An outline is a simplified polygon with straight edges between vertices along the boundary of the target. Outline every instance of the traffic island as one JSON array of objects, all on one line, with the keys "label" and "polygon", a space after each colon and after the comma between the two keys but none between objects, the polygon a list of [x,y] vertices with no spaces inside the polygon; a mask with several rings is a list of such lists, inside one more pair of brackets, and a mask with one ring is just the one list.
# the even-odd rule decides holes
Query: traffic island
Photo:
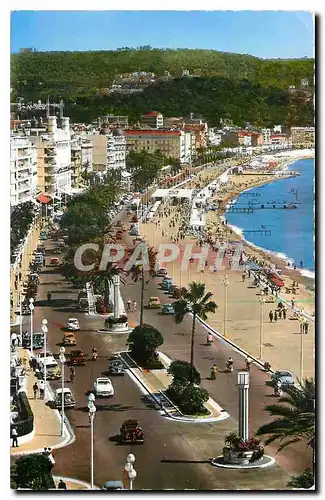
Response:
[{"label": "traffic island", "polygon": [[221,468],[236,469],[254,469],[265,468],[271,466],[275,464],[275,458],[265,455],[259,460],[255,462],[250,462],[247,456],[242,458],[242,462],[240,463],[236,463],[239,459],[241,460],[238,456],[233,458],[233,462],[230,461],[222,455],[211,459],[211,465]]},{"label": "traffic island", "polygon": [[119,334],[124,333],[122,334],[129,333],[134,329],[130,327],[130,326],[127,319],[127,316],[123,315],[118,317],[114,317],[113,313],[112,315],[108,317],[105,321],[105,328],[97,330],[98,333]]}]

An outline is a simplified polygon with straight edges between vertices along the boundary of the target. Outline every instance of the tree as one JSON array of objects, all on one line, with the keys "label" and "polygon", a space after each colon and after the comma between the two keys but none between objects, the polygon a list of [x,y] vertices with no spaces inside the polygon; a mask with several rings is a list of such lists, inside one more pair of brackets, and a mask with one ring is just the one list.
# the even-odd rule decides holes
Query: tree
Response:
[{"label": "tree", "polygon": [[204,403],[209,400],[209,394],[207,390],[203,388],[195,386],[196,385],[188,384],[182,393],[181,400],[181,408],[183,412],[190,415],[195,414],[207,413],[207,409],[204,407]]},{"label": "tree", "polygon": [[279,439],[281,444],[276,452],[279,452],[285,447],[289,445],[303,440],[308,442],[306,444],[314,449],[315,445],[315,385],[313,379],[305,379],[299,387],[293,386],[289,386],[284,389],[285,395],[279,399],[279,403],[286,403],[284,404],[269,405],[264,408],[272,416],[279,417],[274,420],[260,427],[256,434],[259,435],[270,435],[265,442],[265,446]]},{"label": "tree", "polygon": [[17,488],[30,488],[33,490],[46,490],[50,488],[55,488],[54,482],[50,473],[50,463],[48,458],[41,454],[31,454],[22,457],[17,460],[14,474],[14,478]]},{"label": "tree", "polygon": [[[142,265],[133,265],[126,275],[130,275],[135,283],[138,283],[140,279],[141,281],[140,307],[140,325],[144,324],[143,323],[144,307],[144,289],[146,272],[149,278],[155,276],[157,260],[156,262],[157,251],[152,247],[147,248],[148,256],[148,268],[146,271]],[[131,257],[135,249],[129,251],[129,257]]]},{"label": "tree", "polygon": [[215,312],[218,306],[215,302],[209,299],[214,295],[210,292],[205,292],[205,284],[202,283],[192,282],[189,286],[182,298],[174,303],[175,313],[175,322],[180,324],[188,313],[192,313],[192,322],[191,345],[190,364],[194,366],[194,342],[196,323],[197,316],[206,321],[208,312],[216,313]]},{"label": "tree", "polygon": [[185,385],[190,382],[194,384],[200,384],[201,378],[199,373],[194,366],[189,363],[185,361],[179,360],[174,360],[170,365],[168,369],[168,373],[173,376],[173,383],[177,381]]},{"label": "tree", "polygon": [[309,469],[305,469],[305,470],[301,475],[293,477],[288,483],[288,486],[295,488],[304,489],[309,489],[313,487],[314,485],[314,477],[313,472]]},{"label": "tree", "polygon": [[155,328],[150,325],[144,324],[136,326],[133,330],[129,335],[127,342],[131,347],[131,353],[132,357],[141,364],[145,365],[156,360],[156,348],[163,344],[163,337],[161,333]]}]

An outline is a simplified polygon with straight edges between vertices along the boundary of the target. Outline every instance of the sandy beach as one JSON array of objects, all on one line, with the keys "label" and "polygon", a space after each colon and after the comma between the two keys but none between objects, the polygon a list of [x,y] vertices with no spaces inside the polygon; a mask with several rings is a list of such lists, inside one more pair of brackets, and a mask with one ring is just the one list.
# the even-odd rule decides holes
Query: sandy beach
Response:
[{"label": "sandy beach", "polygon": [[[192,281],[201,281],[205,283],[207,290],[212,292],[218,307],[218,311],[207,319],[211,326],[257,358],[260,354],[261,326],[260,322],[261,306],[263,310],[262,337],[262,359],[269,361],[274,369],[290,369],[299,379],[301,371],[301,348],[303,348],[303,377],[310,377],[314,375],[314,322],[309,320],[308,335],[300,335],[300,322],[294,318],[290,303],[293,298],[295,307],[299,307],[310,314],[314,313],[314,294],[306,288],[312,286],[311,280],[303,276],[297,271],[286,267],[287,263],[271,254],[251,246],[244,240],[245,254],[265,265],[271,263],[282,270],[285,286],[280,292],[280,296],[289,301],[286,318],[270,323],[269,312],[277,309],[277,302],[267,302],[262,307],[259,301],[260,290],[253,287],[252,279],[247,277],[243,282],[242,273],[230,269],[214,272],[210,269],[210,261],[204,272],[197,271],[197,260],[190,264],[188,271],[180,271],[180,259],[166,265],[169,273],[174,279],[177,285],[185,286]],[[206,236],[217,233],[218,241],[237,241],[243,238],[222,222],[227,204],[245,190],[274,180],[278,176],[256,172],[246,171],[242,175],[228,175],[228,181],[221,190],[217,192],[215,198],[221,202],[221,210],[217,212],[210,211],[206,213]],[[192,252],[200,252],[197,238],[183,234],[179,227],[186,208],[179,205],[173,206],[166,200],[161,205],[159,214],[148,223],[140,223],[140,231],[150,245],[157,247],[159,243],[165,243],[178,240],[178,244],[182,246],[190,243],[196,246]],[[183,187],[190,188],[202,188],[218,176],[220,168],[205,168]],[[277,161],[273,171],[279,171],[287,168],[289,164],[300,158],[311,157],[302,150],[299,154],[287,154],[278,158],[274,157]],[[286,292],[286,287],[291,288],[293,279],[300,285],[296,295]],[[223,282],[226,273],[229,284],[227,288],[227,316],[225,322],[225,289]],[[208,260],[214,262],[217,254],[211,250]],[[292,175],[286,171],[284,175]]]}]

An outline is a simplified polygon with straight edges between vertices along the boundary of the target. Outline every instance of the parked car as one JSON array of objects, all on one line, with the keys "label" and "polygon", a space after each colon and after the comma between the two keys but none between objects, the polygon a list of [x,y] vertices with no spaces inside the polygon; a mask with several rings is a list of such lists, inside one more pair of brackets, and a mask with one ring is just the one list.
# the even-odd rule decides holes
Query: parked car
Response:
[{"label": "parked car", "polygon": [[114,359],[113,358],[110,362],[109,368],[108,370],[111,375],[124,375],[125,373],[125,369],[124,364],[122,360],[118,358]]},{"label": "parked car", "polygon": [[[75,399],[70,389],[71,388],[64,388],[63,390],[64,406],[65,409],[74,408],[76,403]],[[62,408],[62,389],[60,388],[55,391],[55,396],[54,401],[57,408],[60,409]]]},{"label": "parked car", "polygon": [[[33,336],[33,349],[39,349],[44,347],[44,335],[41,331],[40,333],[34,333]],[[31,337],[30,333],[26,333],[28,334],[23,335],[22,342],[22,346],[25,348],[30,348],[31,346]]]},{"label": "parked car", "polygon": [[148,308],[159,309],[161,308],[161,303],[159,298],[157,297],[149,297],[148,302]]},{"label": "parked car", "polygon": [[97,396],[110,397],[114,396],[114,389],[112,383],[110,379],[106,377],[98,377],[94,383],[94,391]]},{"label": "parked car", "polygon": [[44,241],[47,240],[47,233],[44,231],[43,230],[40,234],[40,240]]},{"label": "parked car", "polygon": [[291,372],[284,370],[280,370],[282,371],[276,371],[271,377],[271,382],[273,388],[276,384],[279,380],[281,383],[283,388],[294,385],[295,383],[294,378]]},{"label": "parked car", "polygon": [[60,260],[56,257],[54,257],[50,259],[50,261],[49,266],[54,267],[56,267],[60,265]]},{"label": "parked car", "polygon": [[[48,363],[46,367],[47,380],[57,380],[61,378],[61,370],[60,366],[56,363],[55,364],[51,363]],[[42,366],[40,371],[42,376],[44,376],[44,370],[43,366]]]},{"label": "parked car", "polygon": [[170,287],[175,284],[173,279],[171,278],[165,278],[161,284],[161,288],[164,290],[169,290]]},{"label": "parked car", "polygon": [[118,480],[114,481],[108,481],[103,485],[102,490],[111,491],[121,490],[125,490],[125,489],[122,482]]},{"label": "parked car", "polygon": [[66,356],[68,366],[69,365],[85,365],[85,359],[84,354],[82,350],[72,350],[71,353]]},{"label": "parked car", "polygon": [[67,333],[65,333],[62,340],[62,344],[65,346],[75,346],[76,344],[76,338],[74,334],[75,333],[69,332]]},{"label": "parked car", "polygon": [[161,269],[160,267],[156,273],[156,277],[163,277],[163,278],[167,276],[168,275],[168,271],[167,268],[162,267]]},{"label": "parked car", "polygon": [[79,320],[76,318],[69,318],[67,322],[67,329],[73,331],[79,331],[80,329]]},{"label": "parked car", "polygon": [[163,305],[162,310],[162,314],[167,315],[173,315],[175,314],[174,305],[171,303],[167,303]]},{"label": "parked car", "polygon": [[79,299],[78,304],[79,311],[83,312],[88,311],[89,307],[89,303],[87,298],[82,297],[82,298]]}]

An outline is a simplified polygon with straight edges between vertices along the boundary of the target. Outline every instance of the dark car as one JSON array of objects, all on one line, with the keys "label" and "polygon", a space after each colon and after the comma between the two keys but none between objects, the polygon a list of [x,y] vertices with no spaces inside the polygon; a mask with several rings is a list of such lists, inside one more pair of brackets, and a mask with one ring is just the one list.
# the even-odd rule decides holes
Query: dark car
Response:
[{"label": "dark car", "polygon": [[112,359],[109,366],[109,373],[112,375],[124,375],[125,373],[125,369],[123,361],[120,359]]},{"label": "dark car", "polygon": [[82,350],[72,350],[71,353],[66,356],[68,365],[85,365],[85,359],[84,354]]}]

